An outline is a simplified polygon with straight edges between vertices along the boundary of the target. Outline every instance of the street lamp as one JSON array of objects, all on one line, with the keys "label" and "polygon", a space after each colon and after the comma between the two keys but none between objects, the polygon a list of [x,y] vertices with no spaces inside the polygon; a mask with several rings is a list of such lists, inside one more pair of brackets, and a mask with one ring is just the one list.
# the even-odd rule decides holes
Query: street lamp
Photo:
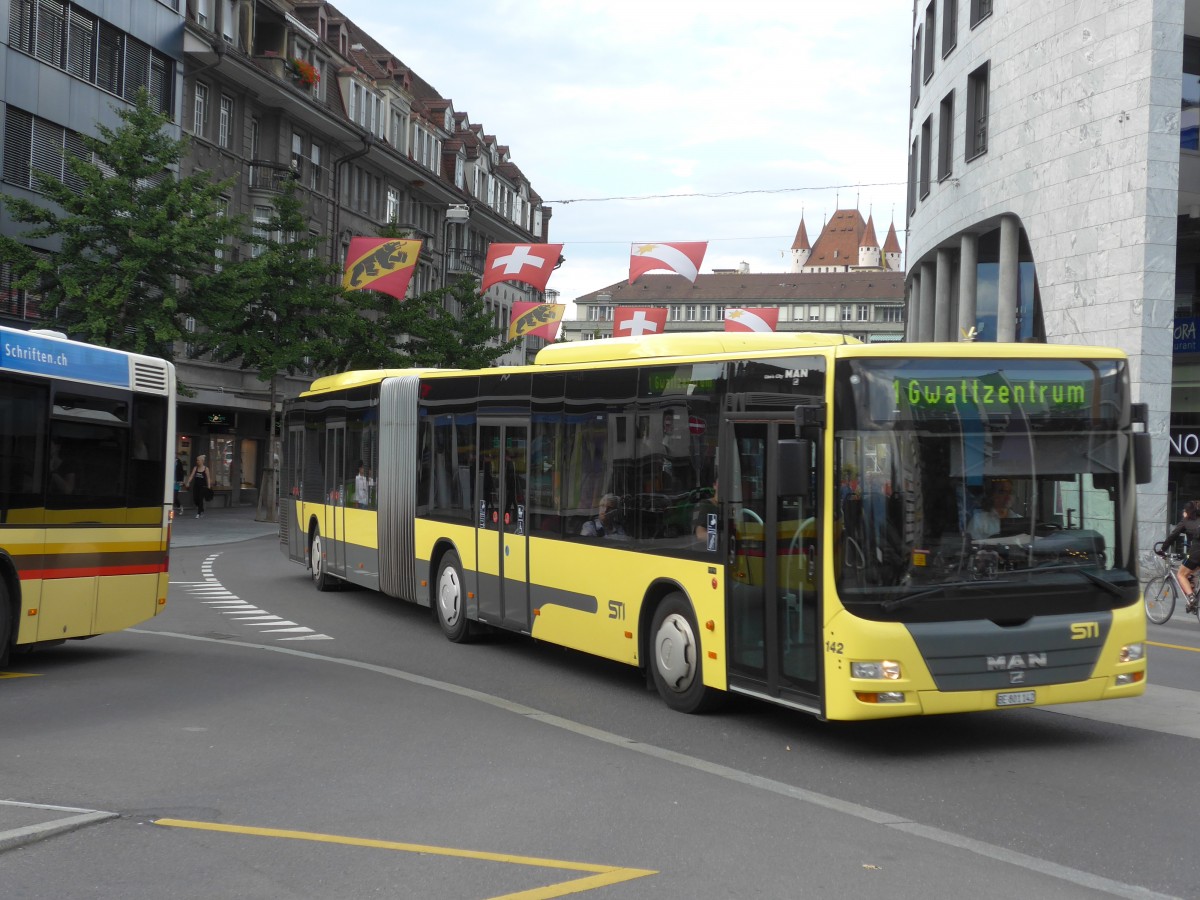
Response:
[{"label": "street lamp", "polygon": [[448,283],[450,256],[450,229],[452,225],[458,225],[466,223],[469,219],[470,214],[469,207],[465,204],[453,204],[448,207],[444,227],[444,235],[442,284],[444,288]]}]

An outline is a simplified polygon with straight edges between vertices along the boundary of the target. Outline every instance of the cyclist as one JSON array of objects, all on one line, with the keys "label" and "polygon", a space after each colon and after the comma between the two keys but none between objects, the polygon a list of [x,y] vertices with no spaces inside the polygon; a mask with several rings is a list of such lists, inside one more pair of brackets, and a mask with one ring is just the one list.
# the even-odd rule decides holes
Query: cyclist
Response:
[{"label": "cyclist", "polygon": [[1185,611],[1190,614],[1195,612],[1197,607],[1197,599],[1192,591],[1190,577],[1200,569],[1200,511],[1200,502],[1188,500],[1182,511],[1182,519],[1171,531],[1162,544],[1163,551],[1158,554],[1166,557],[1166,550],[1177,537],[1185,535],[1188,554],[1175,574],[1176,579],[1186,599]]}]

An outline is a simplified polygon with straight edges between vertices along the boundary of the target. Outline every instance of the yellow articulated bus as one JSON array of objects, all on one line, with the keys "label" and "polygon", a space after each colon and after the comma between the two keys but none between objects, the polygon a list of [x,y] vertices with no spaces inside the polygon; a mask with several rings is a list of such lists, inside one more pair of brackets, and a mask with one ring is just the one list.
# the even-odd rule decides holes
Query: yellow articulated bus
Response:
[{"label": "yellow articulated bus", "polygon": [[670,707],[691,713],[734,691],[835,720],[854,720],[1130,697],[1145,691],[1145,626],[1136,574],[1135,484],[1150,477],[1145,407],[1131,403],[1127,359],[1117,350],[1025,344],[865,344],[836,335],[691,333],[550,345],[528,366],[471,371],[396,370],[346,373],[317,380],[285,413],[281,538],[285,553],[308,567],[318,590],[351,581],[430,608],[448,639],[462,642],[486,627],[516,632],[642,668]]},{"label": "yellow articulated bus", "polygon": [[168,581],[169,530],[172,502],[176,383],[173,365],[162,360],[72,341],[54,332],[0,329],[0,663],[6,661],[12,649],[26,650],[125,629],[153,617],[165,607]]}]

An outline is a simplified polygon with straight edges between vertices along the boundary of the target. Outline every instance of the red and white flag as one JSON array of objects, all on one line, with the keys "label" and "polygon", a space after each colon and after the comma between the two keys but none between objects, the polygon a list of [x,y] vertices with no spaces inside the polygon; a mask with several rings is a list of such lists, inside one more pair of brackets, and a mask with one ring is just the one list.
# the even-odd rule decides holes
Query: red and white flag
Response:
[{"label": "red and white flag", "polygon": [[640,336],[646,334],[661,334],[665,332],[668,312],[666,308],[648,308],[616,307],[613,312],[613,333],[614,337],[629,336]]},{"label": "red and white flag", "polygon": [[667,270],[683,276],[694,284],[707,249],[707,242],[673,242],[671,243],[641,243],[632,245],[631,252],[629,281],[630,285],[639,277],[647,272],[655,270]]},{"label": "red and white flag", "polygon": [[538,290],[544,291],[551,272],[560,263],[562,244],[518,244],[492,243],[489,248],[484,267],[480,292],[484,292],[492,285],[501,281],[515,281],[530,284]]},{"label": "red and white flag", "polygon": [[727,308],[724,314],[725,332],[775,332],[780,312],[778,308],[756,308],[752,309],[738,308]]}]

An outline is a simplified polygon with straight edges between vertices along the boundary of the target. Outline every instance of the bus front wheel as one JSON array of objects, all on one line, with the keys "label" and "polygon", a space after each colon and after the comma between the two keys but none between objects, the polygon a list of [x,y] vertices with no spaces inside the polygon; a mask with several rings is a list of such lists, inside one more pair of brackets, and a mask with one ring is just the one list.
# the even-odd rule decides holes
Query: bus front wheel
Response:
[{"label": "bus front wheel", "polygon": [[469,641],[471,636],[470,623],[467,615],[465,587],[461,563],[456,551],[448,551],[442,559],[439,570],[434,601],[439,624],[445,635],[451,642],[462,643]]},{"label": "bus front wheel", "polygon": [[310,567],[312,581],[317,590],[322,592],[334,590],[334,579],[327,573],[327,561],[325,555],[323,543],[319,529],[314,527],[310,544]]},{"label": "bus front wheel", "polygon": [[703,685],[701,646],[694,616],[689,603],[682,593],[676,592],[664,598],[655,611],[651,628],[651,666],[655,685],[660,695],[670,708],[687,713],[701,712],[712,707],[717,699],[716,693]]}]

